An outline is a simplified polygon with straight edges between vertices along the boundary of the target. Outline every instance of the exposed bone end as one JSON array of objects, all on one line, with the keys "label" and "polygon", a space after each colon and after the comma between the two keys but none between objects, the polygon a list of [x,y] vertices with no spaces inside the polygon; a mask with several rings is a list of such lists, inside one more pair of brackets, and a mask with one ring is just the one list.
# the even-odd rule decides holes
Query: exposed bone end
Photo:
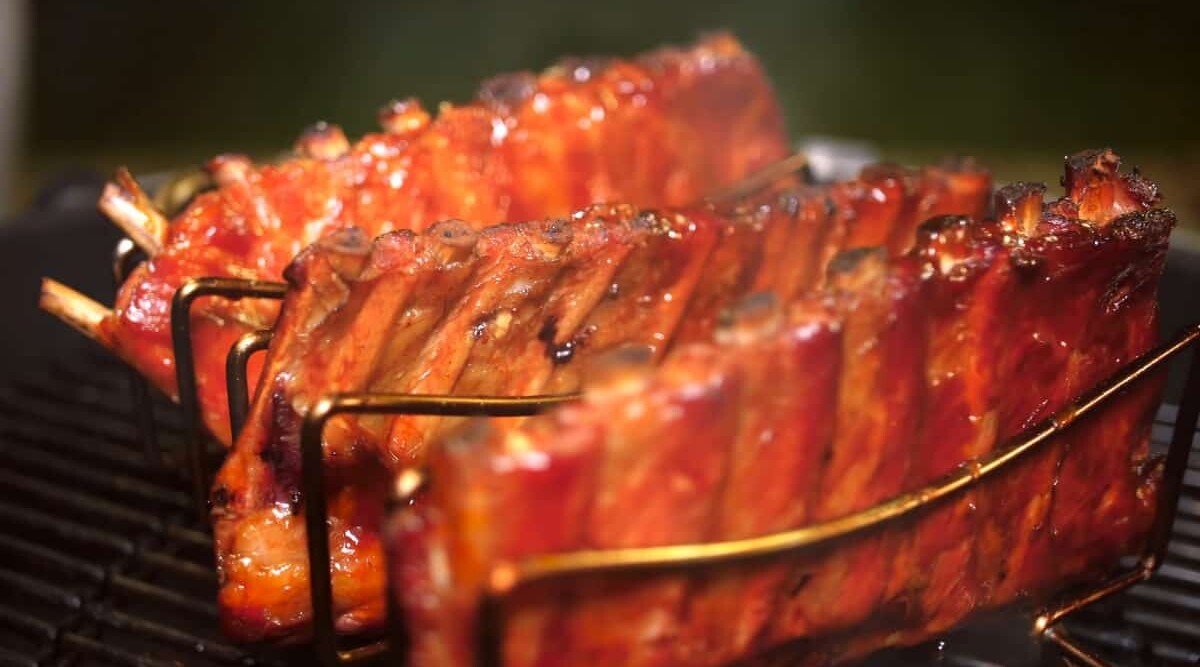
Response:
[{"label": "exposed bone end", "polygon": [[414,97],[403,100],[394,100],[379,111],[378,118],[381,126],[388,134],[411,134],[419,132],[427,127],[431,121],[431,116]]},{"label": "exposed bone end", "polygon": [[917,241],[913,251],[926,262],[930,267],[944,275],[952,275],[958,271],[962,271],[975,256],[972,234],[973,224],[970,217],[958,215],[945,215],[932,218],[921,224],[917,231]]},{"label": "exposed bone end", "polygon": [[42,282],[39,305],[42,310],[53,315],[94,341],[110,349],[114,347],[112,340],[102,325],[103,321],[112,315],[112,311],[92,299],[53,279],[45,278]]},{"label": "exposed bone end", "polygon": [[869,285],[883,277],[887,273],[888,265],[887,249],[875,247],[862,247],[843,251],[834,256],[830,261],[827,268],[827,283],[835,289],[853,292],[863,290]]},{"label": "exposed bone end", "polygon": [[1017,182],[999,189],[995,194],[994,203],[997,220],[1005,231],[1031,237],[1036,235],[1038,226],[1042,217],[1043,203],[1046,186],[1040,183]]},{"label": "exposed bone end", "polygon": [[716,340],[722,344],[731,345],[745,345],[752,344],[778,331],[782,323],[782,313],[778,298],[772,292],[760,292],[746,297],[738,301],[723,315],[721,324],[715,334]]},{"label": "exposed bone end", "polygon": [[538,81],[536,76],[527,72],[516,72],[497,75],[483,82],[477,94],[478,99],[485,105],[494,110],[501,113],[508,113],[532,97],[537,90]]},{"label": "exposed bone end", "polygon": [[312,126],[302,133],[294,148],[298,154],[315,159],[326,160],[334,160],[346,154],[350,148],[349,141],[340,127],[336,125],[321,122]]},{"label": "exposed bone end", "polygon": [[253,168],[253,163],[248,156],[240,154],[222,154],[209,161],[206,166],[207,171],[218,186],[226,186],[234,183],[246,181]]},{"label": "exposed bone end", "polygon": [[168,221],[157,209],[128,170],[121,167],[116,174],[116,183],[109,183],[105,186],[98,204],[99,209],[137,244],[148,256],[154,256],[161,251],[166,239]]},{"label": "exposed bone end", "polygon": [[1159,196],[1156,186],[1136,173],[1130,176],[1120,175],[1120,157],[1110,149],[1101,150],[1084,151],[1067,157],[1065,173],[1062,183],[1067,188],[1067,198],[1077,206],[1079,218],[1096,224],[1107,225],[1117,218],[1127,213],[1147,210],[1158,202]]},{"label": "exposed bone end", "polygon": [[1067,188],[1068,195],[1075,199],[1082,195],[1087,188],[1096,186],[1104,182],[1115,180],[1120,166],[1120,159],[1109,147],[1102,150],[1087,150],[1076,153],[1065,158],[1065,173],[1062,184]]}]

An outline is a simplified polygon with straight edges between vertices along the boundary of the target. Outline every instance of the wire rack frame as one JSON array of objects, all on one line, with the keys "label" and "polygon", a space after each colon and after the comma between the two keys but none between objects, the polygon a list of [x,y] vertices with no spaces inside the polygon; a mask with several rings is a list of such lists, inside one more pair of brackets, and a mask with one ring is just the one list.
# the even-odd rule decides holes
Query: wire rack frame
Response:
[{"label": "wire rack frame", "polygon": [[191,307],[197,299],[204,297],[220,297],[233,300],[252,298],[281,299],[286,291],[286,283],[211,277],[189,278],[174,294],[171,306],[171,332],[179,399],[187,427],[187,457],[192,487],[192,495],[198,517],[206,519],[209,476],[206,448],[207,437],[198,403],[194,350],[191,332]]},{"label": "wire rack frame", "polygon": [[[947,501],[1027,456],[1141,379],[1154,372],[1200,340],[1200,322],[1136,360],[968,470],[854,514],[821,524],[745,540],[647,548],[585,551],[543,556],[516,563],[497,563],[492,569],[477,620],[477,655],[480,666],[499,667],[504,601],[519,588],[535,581],[601,573],[683,569],[797,553],[889,523],[934,504]],[[339,414],[371,414],[510,417],[529,416],[578,398],[577,394],[509,398],[357,393],[325,396],[304,416],[301,433],[302,467],[314,627],[314,643],[319,657],[326,666],[350,664],[378,656],[389,650],[385,640],[348,650],[339,650],[333,616],[329,549],[325,527],[328,518],[323,482],[322,434],[327,420]],[[1032,631],[1088,667],[1107,667],[1106,663],[1073,640],[1059,623],[1071,613],[1149,578],[1162,562],[1173,523],[1192,440],[1200,414],[1200,355],[1193,356],[1165,464],[1158,506],[1146,550],[1134,568],[1037,614]],[[271,332],[261,331],[244,334],[227,355],[227,378],[234,434],[243,425],[249,389],[246,364],[251,354],[267,346]],[[403,623],[391,618],[392,644],[406,645]],[[401,493],[414,493],[420,485],[409,480]],[[391,506],[405,512],[405,498],[396,498]]]},{"label": "wire rack frame", "polygon": [[[1168,342],[1143,355],[1059,411],[1002,446],[998,451],[966,470],[851,515],[823,523],[749,539],[657,547],[583,551],[539,556],[516,562],[503,562],[492,565],[476,619],[476,661],[482,667],[500,667],[504,603],[519,589],[534,582],[605,573],[684,572],[713,564],[743,562],[771,556],[794,555],[894,522],[936,503],[948,501],[1027,457],[1087,415],[1098,410],[1130,386],[1155,371],[1200,340],[1200,323],[1188,327]],[[1176,511],[1193,436],[1200,413],[1200,354],[1193,353],[1183,396],[1166,459],[1155,517],[1145,551],[1134,569],[1114,577],[1082,593],[1059,601],[1037,614],[1032,632],[1088,667],[1107,667],[1107,663],[1073,640],[1059,624],[1072,613],[1149,578],[1162,562]],[[486,413],[504,417],[514,405],[500,399],[462,399],[433,413],[417,412],[450,397],[392,397],[357,395],[351,403],[372,402],[372,412],[456,415]],[[331,408],[342,399],[329,397],[305,419],[301,442],[306,485],[321,479],[321,430]],[[328,544],[310,553],[312,572],[328,571]],[[323,530],[321,502],[310,502],[306,508],[311,535],[314,526]],[[354,661],[355,655],[321,652],[328,666]],[[402,623],[393,622],[393,643],[400,647],[408,644]],[[319,593],[314,579],[313,602],[328,603],[328,589]],[[399,511],[409,511],[402,497],[392,504]]]}]

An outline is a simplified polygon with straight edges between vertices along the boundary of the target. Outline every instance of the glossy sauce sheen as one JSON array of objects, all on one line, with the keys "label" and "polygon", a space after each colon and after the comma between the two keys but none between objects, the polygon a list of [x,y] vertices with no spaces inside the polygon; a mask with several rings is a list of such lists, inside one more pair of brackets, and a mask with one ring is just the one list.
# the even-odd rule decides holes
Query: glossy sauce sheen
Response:
[{"label": "glossy sauce sheen", "polygon": [[[594,369],[594,360],[610,351],[631,346],[642,349],[650,363],[660,362],[673,346],[711,339],[724,311],[744,295],[779,284],[781,293],[803,293],[818,284],[822,258],[836,254],[823,244],[853,237],[820,234],[833,218],[848,232],[865,223],[884,227],[908,223],[907,219],[877,216],[871,181],[865,180],[777,193],[745,210],[723,213],[706,206],[655,211],[620,205],[596,205],[563,219],[473,229],[461,223],[443,222],[421,234],[394,231],[369,243],[363,234],[347,232],[329,237],[301,254],[287,272],[291,286],[267,357],[264,375],[244,429],[217,478],[213,499],[219,562],[254,563],[224,577],[221,608],[228,633],[245,638],[288,636],[303,632],[307,619],[279,615],[254,601],[280,599],[276,562],[294,559],[294,553],[242,552],[239,535],[274,516],[276,506],[297,495],[299,416],[322,395],[334,391],[524,395],[576,391]],[[378,416],[332,419],[325,433],[326,462],[333,468],[369,465],[377,460],[393,469],[422,464],[428,440],[456,424],[449,418]],[[940,212],[948,182],[968,181],[976,195],[963,211],[984,209],[991,193],[985,173],[932,168],[903,172],[904,187],[893,191],[899,201],[887,210],[916,209],[920,202]],[[367,600],[343,596],[335,585],[338,614],[358,619]],[[348,550],[333,554],[341,569],[354,570],[356,559],[375,560],[377,556]],[[768,237],[785,245],[768,263],[759,259]],[[811,239],[810,243],[790,245],[776,228]],[[307,595],[298,587],[285,607],[304,606]],[[331,487],[333,493],[369,493],[351,488]],[[361,526],[374,536],[374,525]]]},{"label": "glossy sauce sheen", "polygon": [[[501,420],[479,421],[431,452],[432,490],[390,526],[398,560],[393,563],[418,665],[470,664],[476,593],[492,565],[541,553],[614,546],[645,546],[757,535],[845,515],[965,466],[1153,345],[1156,329],[1155,294],[1174,217],[1156,204],[1156,189],[1138,176],[1121,176],[1115,154],[1096,151],[1068,160],[1066,197],[1043,207],[1041,189],[1024,185],[999,192],[996,221],[941,218],[921,226],[915,247],[899,258],[872,249],[840,254],[832,263],[826,287],[784,305],[758,294],[738,304],[713,340],[671,347],[659,366],[616,361],[587,383],[584,400],[512,427]],[[740,659],[752,664],[834,664],[859,658],[885,645],[922,642],[978,611],[1022,600],[1036,604],[1063,587],[1099,575],[1139,549],[1150,525],[1160,468],[1146,458],[1149,429],[1162,385],[1150,380],[972,492],[903,521],[801,556],[673,573],[605,577],[529,588],[508,607],[503,651],[506,665],[628,664],[714,665]],[[557,484],[528,484],[528,470]],[[692,408],[720,397],[702,416]],[[677,439],[693,443],[685,457]]]},{"label": "glossy sauce sheen", "polygon": [[[219,158],[212,165],[219,189],[198,197],[170,226],[163,251],[133,272],[117,296],[115,314],[105,324],[118,352],[170,396],[177,394],[169,319],[171,297],[187,278],[209,276],[279,280],[285,267],[307,245],[342,228],[358,227],[372,237],[396,229],[422,230],[439,221],[456,217],[476,227],[502,222],[564,215],[590,203],[622,201],[647,206],[683,206],[789,154],[780,111],[759,63],[728,35],[716,35],[685,49],[663,49],[632,60],[566,61],[541,75],[509,74],[485,83],[477,101],[461,107],[444,106],[434,120],[414,102],[396,103],[381,114],[385,132],[365,136],[351,148],[337,127],[321,126],[297,141],[298,157],[260,168],[237,156]],[[241,333],[270,327],[279,311],[277,302],[253,299],[236,302],[214,297],[198,300],[192,313],[200,406],[208,428],[226,443],[230,440],[224,382],[224,354]]]}]

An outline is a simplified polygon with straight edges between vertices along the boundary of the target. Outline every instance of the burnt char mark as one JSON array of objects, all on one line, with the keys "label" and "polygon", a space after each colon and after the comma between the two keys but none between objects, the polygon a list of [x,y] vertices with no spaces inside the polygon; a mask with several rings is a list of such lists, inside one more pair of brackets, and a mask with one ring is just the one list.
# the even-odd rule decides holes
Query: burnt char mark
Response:
[{"label": "burnt char mark", "polygon": [[933,238],[968,228],[972,223],[970,217],[961,215],[943,215],[933,217],[919,225],[917,229],[918,238]]},{"label": "burnt char mark", "polygon": [[547,353],[552,362],[556,365],[562,365],[570,362],[574,355],[577,346],[576,341],[572,339],[560,345],[548,345]]},{"label": "burnt char mark", "polygon": [[537,88],[537,79],[533,74],[526,72],[518,72],[499,75],[485,81],[481,86],[478,92],[478,97],[481,102],[494,109],[507,111],[521,104],[531,97]]},{"label": "burnt char mark", "polygon": [[570,243],[574,235],[574,228],[568,220],[559,218],[551,220],[544,224],[542,228],[542,235],[544,240],[548,243],[560,246],[564,246]]},{"label": "burnt char mark", "polygon": [[576,351],[584,346],[595,330],[595,326],[589,326],[570,339],[562,343],[557,343],[558,331],[558,320],[556,316],[550,315],[537,334],[537,339],[545,345],[547,356],[556,366],[566,364],[572,360]]},{"label": "burnt char mark", "polygon": [[1030,197],[1042,197],[1047,189],[1044,184],[1019,181],[1005,186],[997,190],[994,196],[995,209],[1001,216],[1004,212],[1015,211],[1023,202],[1028,201]]},{"label": "burnt char mark", "polygon": [[1161,199],[1161,194],[1157,184],[1142,176],[1139,169],[1135,167],[1130,175],[1124,178],[1125,185],[1128,191],[1139,203],[1148,208],[1156,205]]},{"label": "burnt char mark", "polygon": [[474,247],[478,239],[478,234],[469,223],[459,219],[448,219],[436,223],[430,227],[426,233],[429,237],[437,239],[441,243],[451,247],[462,249],[470,249]]},{"label": "burnt char mark", "polygon": [[211,510],[222,510],[229,506],[233,501],[235,497],[234,493],[230,491],[227,487],[222,484],[218,484],[214,488],[211,494],[209,502],[209,506]]},{"label": "burnt char mark", "polygon": [[[299,488],[300,448],[297,435],[300,430],[300,417],[291,405],[283,391],[276,387],[272,393],[270,402],[271,410],[271,428],[258,455],[271,472],[272,486],[276,494],[287,495],[287,490]],[[285,502],[290,502],[290,497],[276,498]]]},{"label": "burnt char mark", "polygon": [[1120,168],[1120,157],[1108,147],[1102,150],[1094,149],[1081,151],[1065,158],[1065,173],[1060,182],[1070,193],[1080,193],[1087,184],[1115,178]]},{"label": "burnt char mark", "polygon": [[471,336],[473,340],[481,340],[484,336],[487,330],[489,324],[494,314],[490,313],[477,319],[471,328]]},{"label": "burnt char mark", "polygon": [[886,262],[886,250],[879,247],[862,247],[843,251],[834,256],[829,263],[827,270],[830,276],[852,272],[857,270],[866,263],[871,261]]},{"label": "burnt char mark", "polygon": [[557,335],[557,330],[558,318],[554,315],[550,315],[545,322],[537,335],[538,340],[549,345],[553,345]]},{"label": "burnt char mark", "polygon": [[1120,165],[1120,157],[1110,148],[1092,149],[1080,151],[1065,158],[1067,175],[1076,174],[1081,175],[1091,173],[1101,176],[1105,176],[1116,173]]},{"label": "burnt char mark", "polygon": [[1111,223],[1109,228],[1116,237],[1123,240],[1137,241],[1141,240],[1150,241],[1153,245],[1165,247],[1169,236],[1176,223],[1176,216],[1172,211],[1165,209],[1153,209],[1143,212],[1133,212],[1125,214],[1117,218]]},{"label": "burnt char mark", "polygon": [[569,340],[561,344],[556,343],[558,320],[556,316],[550,315],[537,334],[537,339],[545,344],[547,357],[557,366],[569,362],[573,357],[575,349],[574,341]]}]

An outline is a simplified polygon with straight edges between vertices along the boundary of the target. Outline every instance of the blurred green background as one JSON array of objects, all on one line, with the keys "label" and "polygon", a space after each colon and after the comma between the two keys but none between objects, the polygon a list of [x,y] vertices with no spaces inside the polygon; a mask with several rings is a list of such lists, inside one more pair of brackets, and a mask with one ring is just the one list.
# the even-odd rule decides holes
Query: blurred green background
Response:
[{"label": "blurred green background", "polygon": [[665,42],[687,42],[705,30],[730,29],[759,55],[776,84],[794,136],[827,135],[871,140],[890,158],[911,163],[949,152],[974,154],[993,166],[1000,177],[1056,180],[1062,154],[1084,147],[1111,145],[1165,186],[1171,206],[1200,211],[1200,89],[1196,2],[1167,5],[1130,2],[984,3],[958,2],[642,2],[626,0],[574,4],[541,0],[406,2],[76,2],[46,0],[30,3],[29,69],[15,202],[28,201],[38,184],[63,168],[81,166],[107,172],[122,163],[142,172],[194,164],[219,151],[265,153],[287,146],[300,130],[317,119],[340,123],[352,136],[374,127],[375,110],[391,98],[415,95],[432,107],[440,100],[466,101],[480,80],[509,69],[541,69],[563,55],[632,54]]}]

